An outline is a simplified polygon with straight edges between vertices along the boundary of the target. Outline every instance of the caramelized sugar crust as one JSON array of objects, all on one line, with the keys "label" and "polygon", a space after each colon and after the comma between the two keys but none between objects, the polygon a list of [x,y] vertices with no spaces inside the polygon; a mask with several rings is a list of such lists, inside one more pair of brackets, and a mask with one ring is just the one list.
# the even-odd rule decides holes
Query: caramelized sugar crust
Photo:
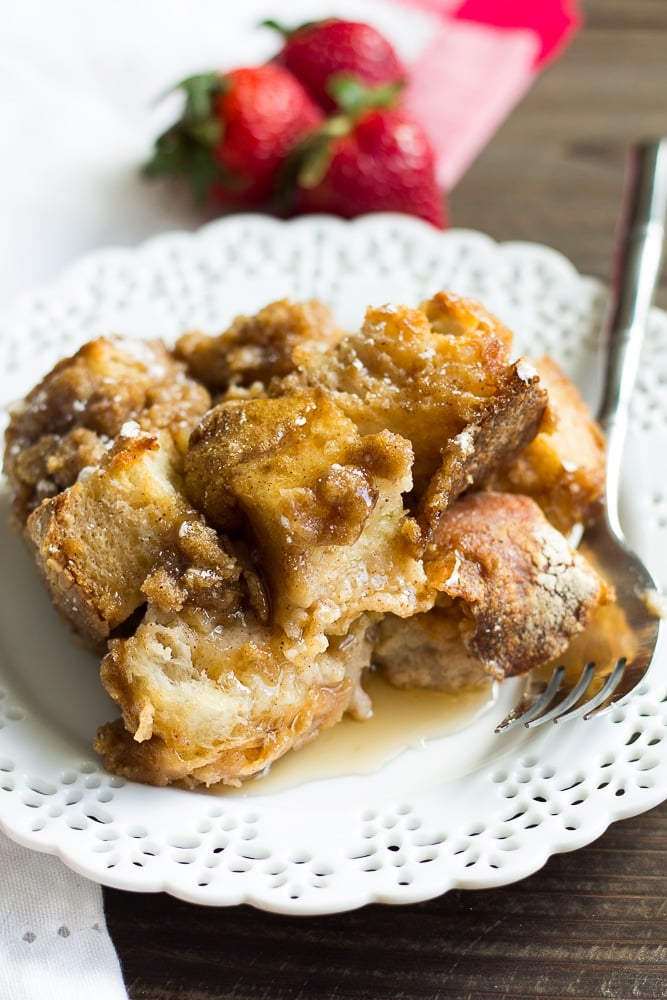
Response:
[{"label": "caramelized sugar crust", "polygon": [[451,602],[459,616],[458,627],[465,649],[498,679],[527,672],[563,652],[573,636],[582,631],[597,608],[613,599],[613,594],[598,574],[549,521],[530,497],[490,492],[468,493],[449,508],[439,523],[437,538],[426,564],[427,578],[440,594]]},{"label": "caramelized sugar crust", "polygon": [[14,516],[21,525],[43,499],[55,496],[75,482],[82,470],[98,466],[126,422],[136,422],[143,431],[167,431],[180,451],[186,450],[190,432],[210,405],[210,396],[205,387],[189,377],[184,367],[160,341],[142,341],[118,337],[101,337],[85,344],[74,356],[61,360],[12,412],[5,439],[4,471],[12,489]]},{"label": "caramelized sugar crust", "polygon": [[539,505],[553,524],[567,534],[576,524],[591,524],[601,516],[603,503],[605,464],[605,443],[603,434],[577,390],[552,358],[544,356],[535,365],[541,383],[548,394],[548,406],[538,434],[520,452],[501,461],[489,479],[489,486],[497,490],[531,496]]},{"label": "caramelized sugar crust", "polygon": [[175,355],[186,364],[191,375],[215,394],[224,392],[233,387],[249,388],[257,383],[265,387],[275,378],[281,378],[295,369],[303,353],[320,353],[333,347],[344,335],[327,306],[316,300],[297,303],[284,299],[268,304],[254,316],[238,315],[227,330],[216,336],[209,336],[197,331],[186,333],[176,342]]}]

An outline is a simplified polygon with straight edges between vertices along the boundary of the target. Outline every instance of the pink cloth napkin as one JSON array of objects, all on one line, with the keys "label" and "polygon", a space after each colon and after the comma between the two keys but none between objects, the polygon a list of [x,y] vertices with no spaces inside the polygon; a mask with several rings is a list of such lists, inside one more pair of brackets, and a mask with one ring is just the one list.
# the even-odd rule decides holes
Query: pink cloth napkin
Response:
[{"label": "pink cloth napkin", "polygon": [[558,56],[580,25],[581,17],[575,0],[463,0],[401,0],[404,4],[437,14],[440,23],[430,41],[411,67],[411,81],[406,94],[406,104],[425,127],[435,149],[438,161],[438,180],[447,191],[454,186],[466,169],[531,85],[545,64]]}]

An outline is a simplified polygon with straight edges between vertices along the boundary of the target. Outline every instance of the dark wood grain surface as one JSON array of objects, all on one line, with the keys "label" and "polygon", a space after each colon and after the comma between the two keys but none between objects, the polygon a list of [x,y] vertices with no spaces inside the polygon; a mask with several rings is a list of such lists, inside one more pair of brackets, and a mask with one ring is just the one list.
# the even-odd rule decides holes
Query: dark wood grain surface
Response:
[{"label": "dark wood grain surface", "polygon": [[[202,909],[165,896],[105,891],[108,926],[118,950],[131,1000],[211,1000],[294,1000],[392,997],[398,1000],[508,998],[657,998],[667,996],[667,804],[612,826],[597,842],[574,853],[554,856],[539,873],[511,887],[477,892],[453,892],[429,902],[402,907],[371,906],[352,913],[316,918],[288,918],[247,908]],[[450,196],[451,224],[483,230],[498,239],[524,239],[549,244],[566,254],[581,271],[605,279],[610,273],[612,240],[627,146],[638,139],[667,133],[667,0],[590,0],[585,4],[586,25],[563,57],[550,66]],[[658,303],[667,307],[667,280],[664,275]]]}]

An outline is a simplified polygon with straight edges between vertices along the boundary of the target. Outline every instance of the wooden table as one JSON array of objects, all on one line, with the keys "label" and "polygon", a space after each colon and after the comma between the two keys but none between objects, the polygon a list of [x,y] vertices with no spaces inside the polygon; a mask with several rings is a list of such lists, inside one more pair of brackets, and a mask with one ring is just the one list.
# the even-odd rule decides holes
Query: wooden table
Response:
[{"label": "wooden table", "polygon": [[[242,908],[204,909],[164,896],[106,891],[107,917],[132,1000],[208,1000],[212,998],[283,1000],[374,998],[479,1000],[483,998],[654,998],[667,996],[667,804],[641,816],[617,824],[589,848],[553,857],[540,872],[518,884],[497,890],[450,893],[427,903],[402,907],[371,906],[353,913],[317,918],[289,918]],[[581,271],[603,278],[609,276],[613,230],[622,183],[625,148],[637,138],[667,133],[667,0],[587,0],[587,24],[563,58],[549,68],[451,195],[451,223],[484,231],[499,239],[525,239],[545,243],[565,253]],[[667,277],[663,277],[659,303],[667,306]]]}]

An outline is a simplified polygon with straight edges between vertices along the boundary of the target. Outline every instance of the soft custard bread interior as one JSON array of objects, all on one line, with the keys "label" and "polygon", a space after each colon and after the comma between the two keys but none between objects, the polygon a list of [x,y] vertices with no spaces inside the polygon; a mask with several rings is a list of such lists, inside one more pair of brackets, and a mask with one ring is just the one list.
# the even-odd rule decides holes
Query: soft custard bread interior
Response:
[{"label": "soft custard bread interior", "polygon": [[109,771],[154,784],[239,784],[350,713],[362,719],[373,710],[362,684],[366,671],[381,668],[395,685],[457,690],[533,669],[559,653],[614,596],[558,529],[597,515],[602,501],[602,437],[587,415],[586,442],[575,456],[576,432],[585,411],[576,390],[548,361],[536,368],[512,355],[511,331],[479,304],[443,291],[418,307],[370,307],[360,332],[343,333],[323,304],[281,301],[235,321],[219,335],[185,334],[174,353],[163,344],[100,338],[59,364],[13,412],[6,438],[5,470],[13,493],[15,517],[56,604],[75,630],[106,647],[100,677],[122,716],[101,728],[95,745]]},{"label": "soft custard bread interior", "polygon": [[203,621],[195,615],[166,613],[151,607],[134,635],[126,640],[112,640],[100,672],[106,689],[122,708],[124,718],[101,728],[95,746],[109,770],[139,781],[163,785],[179,780],[189,785],[223,783],[233,785],[263,771],[289,750],[297,748],[341,719],[346,710],[361,719],[371,711],[361,685],[362,672],[370,665],[370,646],[366,639],[367,621],[362,615],[343,638],[333,639],[326,650],[313,656],[308,665],[297,665],[282,654],[283,635],[280,629],[259,623],[248,610]]}]

